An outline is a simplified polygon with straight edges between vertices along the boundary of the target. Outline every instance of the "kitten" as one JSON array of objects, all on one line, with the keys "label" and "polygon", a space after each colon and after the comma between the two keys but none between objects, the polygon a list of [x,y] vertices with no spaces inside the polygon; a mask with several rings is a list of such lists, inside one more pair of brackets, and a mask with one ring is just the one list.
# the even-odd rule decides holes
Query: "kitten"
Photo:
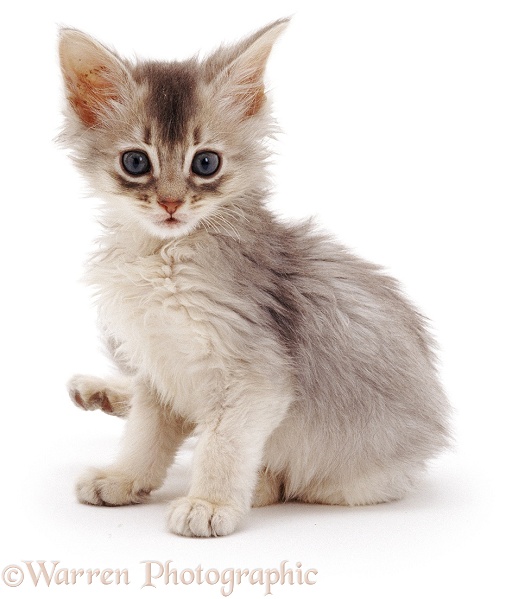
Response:
[{"label": "kitten", "polygon": [[313,230],[311,224],[283,224],[264,206],[268,193],[266,141],[274,129],[263,81],[266,60],[288,21],[280,19],[234,46],[222,47],[205,60],[130,63],[78,30],[63,29],[60,38],[60,56],[67,97],[66,120],[62,138],[91,187],[104,198],[103,237],[90,265],[88,279],[96,287],[100,324],[108,346],[122,373],[111,381],[77,374],[69,383],[70,396],[84,409],[99,409],[128,418],[120,455],[113,466],[88,472],[77,482],[77,498],[84,503],[109,506],[139,503],[162,484],[179,446],[191,433],[198,436],[189,495],[171,501],[167,519],[169,531],[188,536],[214,536],[232,533],[250,508],[287,500],[353,506],[400,499],[415,483],[427,462],[448,444],[448,405],[436,375],[431,341],[422,318],[400,293],[396,282],[328,237]]}]

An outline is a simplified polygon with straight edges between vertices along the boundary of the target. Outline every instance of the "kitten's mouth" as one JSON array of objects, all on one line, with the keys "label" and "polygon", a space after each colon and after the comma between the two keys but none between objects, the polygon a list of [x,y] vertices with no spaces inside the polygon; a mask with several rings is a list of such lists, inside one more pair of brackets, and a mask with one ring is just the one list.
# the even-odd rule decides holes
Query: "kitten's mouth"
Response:
[{"label": "kitten's mouth", "polygon": [[177,226],[183,223],[172,215],[171,216],[164,220],[160,221],[159,225],[160,224],[164,226],[169,227]]},{"label": "kitten's mouth", "polygon": [[164,215],[154,215],[151,220],[152,226],[152,230],[158,235],[164,238],[169,238],[181,235],[187,231],[188,223],[187,215],[182,215],[180,214],[178,219],[175,214],[166,216],[168,217],[164,219]]}]

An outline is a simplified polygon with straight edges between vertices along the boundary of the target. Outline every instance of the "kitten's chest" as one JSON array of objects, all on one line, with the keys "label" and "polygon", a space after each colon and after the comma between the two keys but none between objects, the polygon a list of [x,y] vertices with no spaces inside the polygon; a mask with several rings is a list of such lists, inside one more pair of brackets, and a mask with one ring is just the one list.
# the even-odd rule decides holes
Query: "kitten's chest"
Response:
[{"label": "kitten's chest", "polygon": [[132,368],[155,381],[162,392],[184,395],[196,394],[199,381],[205,381],[210,373],[219,366],[218,339],[212,319],[212,309],[208,304],[205,274],[186,251],[174,254],[154,255],[130,260],[123,256],[95,263],[91,271],[91,278],[98,290],[99,317],[103,328],[115,338],[122,356]]}]

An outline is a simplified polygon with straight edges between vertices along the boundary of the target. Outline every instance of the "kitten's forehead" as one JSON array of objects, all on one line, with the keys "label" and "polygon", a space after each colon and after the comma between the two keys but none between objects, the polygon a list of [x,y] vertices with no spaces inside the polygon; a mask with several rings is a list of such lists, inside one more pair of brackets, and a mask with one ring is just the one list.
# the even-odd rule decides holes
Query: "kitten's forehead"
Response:
[{"label": "kitten's forehead", "polygon": [[193,117],[196,113],[198,104],[197,95],[198,81],[197,66],[192,62],[174,62],[170,63],[154,62],[146,62],[136,66],[133,73],[135,81],[147,88],[147,95],[145,99],[145,106],[152,123],[157,129],[162,141],[173,145],[184,140]]}]

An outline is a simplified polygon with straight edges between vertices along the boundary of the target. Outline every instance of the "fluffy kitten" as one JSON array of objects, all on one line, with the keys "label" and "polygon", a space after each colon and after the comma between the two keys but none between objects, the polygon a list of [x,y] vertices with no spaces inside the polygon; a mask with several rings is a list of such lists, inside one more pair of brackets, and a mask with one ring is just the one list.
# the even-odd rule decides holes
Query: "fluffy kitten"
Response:
[{"label": "fluffy kitten", "polygon": [[180,445],[193,432],[197,437],[190,494],[169,503],[168,529],[184,536],[211,536],[231,534],[250,507],[286,500],[345,505],[375,504],[400,498],[415,483],[427,460],[447,445],[447,402],[436,376],[431,341],[421,317],[399,292],[396,282],[325,235],[317,234],[309,224],[282,224],[267,210],[266,140],[273,131],[263,80],[265,65],[273,45],[288,23],[281,19],[232,47],[223,47],[203,61],[130,63],[78,30],[61,31],[60,55],[68,102],[63,138],[92,188],[105,199],[103,236],[89,268],[89,282],[96,287],[100,322],[109,348],[124,374],[112,381],[78,375],[68,383],[71,395],[79,406],[128,416],[124,440],[115,465],[90,471],[78,481],[77,493],[81,502],[99,505],[137,504],[162,483]]}]

